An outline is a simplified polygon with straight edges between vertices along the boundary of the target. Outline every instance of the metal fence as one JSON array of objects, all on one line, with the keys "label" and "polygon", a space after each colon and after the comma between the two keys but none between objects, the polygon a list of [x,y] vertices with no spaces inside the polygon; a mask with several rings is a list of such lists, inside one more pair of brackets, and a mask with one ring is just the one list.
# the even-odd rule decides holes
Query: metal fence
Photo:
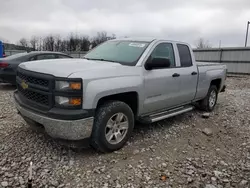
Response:
[{"label": "metal fence", "polygon": [[240,47],[236,48],[221,48],[201,49],[195,49],[193,50],[195,55],[196,61],[215,62],[226,64],[229,73],[237,73],[250,74],[250,48],[248,47]]},{"label": "metal fence", "polygon": [[5,50],[5,55],[8,56],[20,53],[27,52],[24,50]]}]

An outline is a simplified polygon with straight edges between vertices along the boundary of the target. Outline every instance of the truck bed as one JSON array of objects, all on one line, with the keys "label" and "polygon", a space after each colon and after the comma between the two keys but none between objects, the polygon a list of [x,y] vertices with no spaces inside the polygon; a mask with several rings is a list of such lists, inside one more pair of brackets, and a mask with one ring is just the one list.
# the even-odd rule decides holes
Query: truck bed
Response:
[{"label": "truck bed", "polygon": [[213,62],[196,62],[197,66],[211,66],[222,65],[224,64]]},{"label": "truck bed", "polygon": [[226,71],[226,65],[220,63],[206,62],[196,62],[199,74],[198,81],[197,91],[196,98],[200,98],[201,99],[205,97],[208,91],[208,85],[210,85],[211,80],[219,79],[223,79],[221,81],[221,85],[219,90],[224,86]]}]

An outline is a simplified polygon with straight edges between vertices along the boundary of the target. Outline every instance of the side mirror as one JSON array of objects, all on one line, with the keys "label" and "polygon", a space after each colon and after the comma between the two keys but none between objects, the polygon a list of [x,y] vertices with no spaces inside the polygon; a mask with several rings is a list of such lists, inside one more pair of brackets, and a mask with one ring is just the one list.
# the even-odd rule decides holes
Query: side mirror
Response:
[{"label": "side mirror", "polygon": [[146,62],[145,67],[146,70],[158,69],[163,68],[169,68],[171,64],[170,60],[165,58],[153,58],[153,59]]}]

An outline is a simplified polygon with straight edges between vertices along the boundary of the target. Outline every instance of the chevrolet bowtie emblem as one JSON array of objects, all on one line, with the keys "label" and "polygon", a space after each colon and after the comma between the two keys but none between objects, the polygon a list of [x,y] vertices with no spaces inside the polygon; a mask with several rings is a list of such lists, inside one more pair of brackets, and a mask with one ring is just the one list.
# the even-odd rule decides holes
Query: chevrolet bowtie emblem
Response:
[{"label": "chevrolet bowtie emblem", "polygon": [[28,88],[28,84],[23,80],[21,83],[21,86],[24,90]]}]

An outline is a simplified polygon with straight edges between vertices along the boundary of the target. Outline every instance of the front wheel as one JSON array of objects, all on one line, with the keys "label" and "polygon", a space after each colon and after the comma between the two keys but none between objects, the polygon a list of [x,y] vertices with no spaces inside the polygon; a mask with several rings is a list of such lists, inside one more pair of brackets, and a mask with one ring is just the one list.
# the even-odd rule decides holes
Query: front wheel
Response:
[{"label": "front wheel", "polygon": [[215,85],[211,85],[209,89],[206,97],[201,101],[200,100],[200,105],[201,109],[209,112],[213,111],[214,108],[217,102],[218,94],[218,90],[216,86]]},{"label": "front wheel", "polygon": [[96,149],[102,152],[111,152],[122,148],[130,137],[132,133],[134,126],[134,115],[130,107],[126,103],[119,101],[108,101],[97,109],[95,116],[94,124],[91,139],[91,145]]}]

